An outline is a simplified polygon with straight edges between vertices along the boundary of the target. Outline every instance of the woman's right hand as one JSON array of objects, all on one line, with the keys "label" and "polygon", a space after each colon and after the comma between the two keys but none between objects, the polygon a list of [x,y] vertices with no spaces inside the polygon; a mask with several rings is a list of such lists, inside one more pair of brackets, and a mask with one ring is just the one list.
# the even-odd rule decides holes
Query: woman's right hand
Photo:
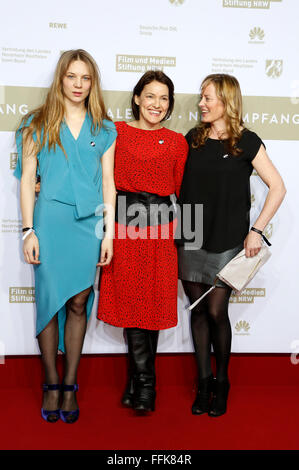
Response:
[{"label": "woman's right hand", "polygon": [[35,193],[39,193],[40,191],[40,182],[37,182],[35,185]]},{"label": "woman's right hand", "polygon": [[23,246],[24,260],[29,264],[40,264],[39,257],[39,242],[37,236],[33,232],[28,235],[24,241]]}]

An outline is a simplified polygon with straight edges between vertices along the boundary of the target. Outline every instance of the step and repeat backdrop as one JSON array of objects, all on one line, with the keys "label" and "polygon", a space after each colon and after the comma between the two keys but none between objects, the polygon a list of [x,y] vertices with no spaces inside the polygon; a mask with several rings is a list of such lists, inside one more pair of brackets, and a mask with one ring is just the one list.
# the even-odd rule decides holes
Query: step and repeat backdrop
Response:
[{"label": "step and repeat backdrop", "polygon": [[[176,106],[167,126],[182,133],[195,126],[198,120],[198,94],[201,81],[209,73],[221,72],[235,75],[240,82],[244,99],[244,118],[246,126],[258,133],[265,143],[270,157],[283,176],[288,192],[282,207],[265,230],[272,243],[272,257],[242,294],[231,296],[230,307],[234,352],[299,352],[298,283],[298,246],[299,102],[299,32],[298,25],[299,3],[294,0],[120,0],[53,1],[41,3],[37,0],[12,0],[1,5],[0,26],[0,77],[1,229],[0,354],[39,354],[35,333],[35,298],[33,268],[24,262],[21,249],[21,221],[18,183],[13,174],[17,159],[14,132],[23,116],[42,102],[52,79],[55,66],[62,50],[82,48],[91,53],[98,63],[101,73],[106,105],[113,120],[131,120],[130,104],[131,91],[143,72],[150,69],[161,69],[175,81]],[[84,353],[118,353],[126,350],[121,329],[112,327],[96,320],[96,304],[89,325],[84,347]],[[189,323],[188,302],[179,283],[178,313],[179,321],[176,328],[161,332],[159,352],[192,352]],[[251,216],[254,221],[263,205],[268,190],[255,172],[251,176],[252,198]],[[95,288],[98,296],[96,279]]]}]

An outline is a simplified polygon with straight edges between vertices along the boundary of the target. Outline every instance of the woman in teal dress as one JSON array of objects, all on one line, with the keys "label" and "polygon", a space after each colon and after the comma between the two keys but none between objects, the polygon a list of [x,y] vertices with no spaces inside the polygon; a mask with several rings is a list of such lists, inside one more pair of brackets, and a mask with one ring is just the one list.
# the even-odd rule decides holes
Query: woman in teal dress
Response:
[{"label": "woman in teal dress", "polygon": [[[16,134],[18,162],[14,175],[21,179],[21,205],[23,225],[23,250],[26,263],[34,264],[36,303],[36,331],[45,371],[45,378],[42,416],[49,422],[55,422],[60,418],[69,423],[75,422],[80,414],[76,398],[77,384],[77,372],[88,320],[91,312],[94,299],[93,285],[97,266],[104,266],[110,263],[113,253],[114,221],[108,210],[104,212],[104,207],[115,206],[114,163],[114,152],[116,133],[115,126],[107,116],[101,93],[98,69],[94,59],[84,50],[72,50],[63,53],[57,65],[53,81],[44,104],[24,118]],[[58,348],[65,353],[65,373],[61,386],[56,366]],[[35,183],[37,172],[42,182],[40,194],[35,204]],[[62,403],[59,408],[60,391],[63,392]],[[105,233],[102,227],[105,214]]]}]

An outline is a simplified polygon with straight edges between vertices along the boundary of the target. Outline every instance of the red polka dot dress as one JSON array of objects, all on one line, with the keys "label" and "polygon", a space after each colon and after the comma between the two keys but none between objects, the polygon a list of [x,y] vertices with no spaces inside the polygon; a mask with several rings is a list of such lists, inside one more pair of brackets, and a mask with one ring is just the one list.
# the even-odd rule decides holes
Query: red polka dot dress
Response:
[{"label": "red polka dot dress", "polygon": [[[98,319],[115,326],[128,328],[133,327],[156,330],[174,327],[177,323],[177,285],[178,281],[177,262],[177,252],[173,237],[176,220],[167,224],[153,227],[135,228],[116,223],[115,228],[114,253],[112,261],[109,266],[101,268]],[[188,148],[187,143],[183,135],[165,128],[150,131],[135,128],[123,122],[117,122],[116,127],[118,132],[115,155],[115,182],[117,190],[136,192],[144,191],[162,196],[168,196],[174,193],[179,194]]]}]

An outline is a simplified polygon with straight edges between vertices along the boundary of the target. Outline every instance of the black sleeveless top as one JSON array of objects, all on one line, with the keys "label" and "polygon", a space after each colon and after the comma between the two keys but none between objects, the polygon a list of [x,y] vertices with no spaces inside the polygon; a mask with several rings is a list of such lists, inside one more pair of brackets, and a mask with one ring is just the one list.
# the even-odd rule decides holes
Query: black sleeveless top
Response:
[{"label": "black sleeveless top", "polygon": [[[219,253],[235,247],[244,241],[248,233],[249,227],[249,214],[251,205],[250,184],[250,178],[253,168],[251,163],[263,142],[254,132],[244,129],[237,147],[244,151],[238,156],[229,155],[225,147],[225,141],[216,140],[208,138],[204,146],[199,149],[193,149],[192,144],[195,127],[187,133],[186,138],[189,145],[189,152],[186,164],[178,202],[181,209],[181,224],[184,217],[184,209],[183,204],[191,204],[192,223],[191,228],[193,232],[195,223],[194,210],[195,204],[203,204],[203,243],[202,248],[212,252]],[[183,244],[192,240],[186,240],[183,236],[176,243]]]}]

